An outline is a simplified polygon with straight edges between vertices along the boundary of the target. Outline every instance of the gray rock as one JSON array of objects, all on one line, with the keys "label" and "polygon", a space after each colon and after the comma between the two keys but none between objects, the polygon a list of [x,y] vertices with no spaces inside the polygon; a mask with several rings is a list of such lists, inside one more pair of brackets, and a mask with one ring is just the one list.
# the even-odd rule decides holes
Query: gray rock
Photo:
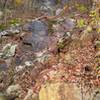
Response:
[{"label": "gray rock", "polygon": [[14,35],[20,33],[21,29],[18,27],[13,26],[7,29],[5,29],[5,30],[0,32],[0,37],[3,36],[9,36]]},{"label": "gray rock", "polygon": [[3,70],[5,71],[7,68],[8,67],[5,61],[4,60],[0,60],[0,71],[4,71]]},{"label": "gray rock", "polygon": [[43,31],[45,34],[48,29],[48,26],[42,21],[37,20],[33,20],[33,21],[24,25],[23,26],[23,30],[26,31],[30,31],[36,34]]},{"label": "gray rock", "polygon": [[47,43],[49,39],[48,34],[48,27],[44,22],[40,21],[34,21],[32,24],[33,28],[32,33],[33,44],[32,42],[33,49],[37,51],[45,49],[46,46],[47,48],[48,43]]},{"label": "gray rock", "polygon": [[[35,20],[37,21],[33,21],[31,24],[31,27],[30,28],[32,29],[33,33],[37,34],[37,31],[39,34],[40,30],[42,32],[43,30],[45,36],[47,33],[48,27],[43,21]],[[41,32],[40,34],[42,35]]]},{"label": "gray rock", "polygon": [[8,31],[10,35],[10,32],[12,34],[16,34],[20,33],[20,28],[18,27],[13,27],[15,26],[11,27],[10,28]]},{"label": "gray rock", "polygon": [[3,36],[8,35],[8,32],[7,31],[3,31],[1,32],[0,33],[0,37]]},{"label": "gray rock", "polygon": [[56,0],[41,0],[43,4],[43,5],[52,6],[56,5]]},{"label": "gray rock", "polygon": [[23,65],[18,65],[20,66],[16,66],[15,70],[17,71],[15,72],[19,72],[25,69],[25,66]]},{"label": "gray rock", "polygon": [[[34,11],[35,9],[37,13],[37,10],[39,10],[46,13],[46,14],[50,15],[54,15],[55,10],[59,7],[58,6],[61,8],[63,8],[64,5],[69,3],[70,0],[59,0],[61,1],[57,0],[33,0],[32,4],[31,4],[33,8],[34,6]],[[59,3],[59,4],[58,5],[58,3]]]},{"label": "gray rock", "polygon": [[19,96],[19,95],[21,92],[21,86],[18,84],[14,85],[12,85],[7,88],[6,92],[8,96],[12,96],[15,97]]},{"label": "gray rock", "polygon": [[62,12],[62,8],[61,10],[60,8],[56,10],[56,15],[58,15]]},{"label": "gray rock", "polygon": [[27,44],[31,44],[33,48],[33,51],[37,51],[35,52],[40,51],[46,48],[48,45],[49,38],[48,33],[48,27],[45,22],[37,20],[35,20],[31,22],[30,25],[27,26],[28,28],[32,33],[33,34],[24,39],[24,42]]},{"label": "gray rock", "polygon": [[47,48],[48,48],[48,44],[49,38],[48,36],[42,36],[44,37],[38,36],[33,36],[32,39],[33,37],[32,48],[33,46],[33,51],[37,52],[42,51]]},{"label": "gray rock", "polygon": [[29,67],[33,65],[34,65],[32,61],[25,61],[25,66]]},{"label": "gray rock", "polygon": [[63,25],[63,28],[64,26],[66,30],[69,31],[73,30],[74,27],[75,29],[75,23],[74,19],[73,19],[70,18],[66,19]]},{"label": "gray rock", "polygon": [[6,59],[15,55],[15,51],[17,46],[17,44],[14,44],[11,43],[7,44],[3,47],[2,52],[0,55],[0,57]]},{"label": "gray rock", "polygon": [[40,52],[36,54],[36,58],[35,61],[37,61],[43,63],[47,61],[48,61],[48,60],[51,56],[48,52],[44,51],[42,52]]}]

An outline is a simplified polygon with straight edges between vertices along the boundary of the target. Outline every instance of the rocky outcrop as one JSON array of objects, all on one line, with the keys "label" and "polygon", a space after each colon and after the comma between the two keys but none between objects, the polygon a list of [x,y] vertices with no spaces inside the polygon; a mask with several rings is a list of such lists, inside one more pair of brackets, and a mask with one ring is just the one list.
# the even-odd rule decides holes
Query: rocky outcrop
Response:
[{"label": "rocky outcrop", "polygon": [[69,84],[62,82],[57,82],[55,83],[48,83],[42,87],[42,89],[40,91],[39,96],[39,100],[100,100],[98,98],[100,95],[100,94],[95,95],[95,93],[96,91],[93,92],[91,91],[90,95],[88,91],[86,94],[86,90],[88,89],[83,89],[80,87],[79,87],[75,84]]},{"label": "rocky outcrop", "polygon": [[41,89],[39,96],[40,98],[38,99],[43,100],[81,100],[81,94],[80,89],[79,89],[74,86],[63,83],[56,83],[52,84],[48,84],[44,87]]}]

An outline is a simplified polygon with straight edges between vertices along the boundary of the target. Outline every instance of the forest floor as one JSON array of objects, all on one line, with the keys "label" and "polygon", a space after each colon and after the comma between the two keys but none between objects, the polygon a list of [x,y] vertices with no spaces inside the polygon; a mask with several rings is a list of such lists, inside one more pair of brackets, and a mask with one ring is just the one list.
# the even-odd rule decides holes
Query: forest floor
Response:
[{"label": "forest floor", "polygon": [[[0,51],[4,53],[6,53],[5,54],[1,56],[0,61],[0,92],[5,94],[7,92],[12,98],[16,98],[16,100],[24,100],[24,98],[27,94],[28,90],[31,89],[33,90],[33,93],[38,93],[40,90],[42,85],[46,83],[47,82],[51,82],[55,81],[60,82],[64,82],[82,84],[83,87],[88,86],[89,88],[88,92],[89,91],[91,90],[91,87],[100,87],[100,34],[96,32],[95,28],[91,30],[91,25],[87,24],[88,23],[90,18],[88,15],[84,14],[83,15],[79,15],[74,17],[73,19],[78,21],[74,22],[79,22],[77,28],[75,23],[75,28],[70,31],[70,35],[66,36],[62,35],[62,32],[59,31],[59,27],[58,27],[57,31],[53,32],[52,35],[54,35],[59,36],[57,37],[51,37],[55,39],[53,39],[53,43],[49,44],[50,51],[49,49],[43,50],[45,51],[34,53],[36,52],[32,51],[32,47],[30,44],[24,43],[24,38],[26,39],[31,37],[33,33],[29,31],[25,31],[21,30],[18,34],[8,35],[4,35],[0,37]],[[17,85],[18,84],[21,88],[20,92],[21,91],[20,95],[18,94],[9,92],[8,89],[11,86]],[[60,27],[63,31],[63,33],[66,33],[68,29],[63,28],[62,24],[61,23]],[[10,49],[9,48],[4,52],[2,51],[6,50],[3,48],[8,44],[10,44]],[[57,26],[59,24],[55,24],[57,25],[54,25],[54,29],[56,30]],[[87,22],[85,26],[84,22],[86,22]],[[60,36],[59,35],[63,37],[57,38]],[[46,23],[48,23],[46,19]],[[89,28],[87,31],[87,27]],[[12,46],[13,50],[11,50]],[[80,20],[77,19],[79,18]]]}]

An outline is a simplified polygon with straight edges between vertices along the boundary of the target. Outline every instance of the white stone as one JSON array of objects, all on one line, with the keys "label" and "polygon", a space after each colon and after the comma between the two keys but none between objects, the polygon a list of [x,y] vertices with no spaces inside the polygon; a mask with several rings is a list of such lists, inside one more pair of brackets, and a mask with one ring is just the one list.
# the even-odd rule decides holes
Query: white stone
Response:
[{"label": "white stone", "polygon": [[7,88],[6,93],[9,95],[15,94],[20,93],[18,92],[22,89],[21,88],[19,84],[15,84],[17,85],[12,85]]}]

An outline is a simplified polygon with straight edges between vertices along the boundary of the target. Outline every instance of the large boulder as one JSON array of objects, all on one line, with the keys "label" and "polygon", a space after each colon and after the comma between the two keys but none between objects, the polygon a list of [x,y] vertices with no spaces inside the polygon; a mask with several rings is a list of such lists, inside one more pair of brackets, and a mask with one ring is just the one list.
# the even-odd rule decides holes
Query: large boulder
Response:
[{"label": "large boulder", "polygon": [[94,90],[89,92],[89,87],[85,88],[84,88],[80,86],[75,85],[77,84],[72,83],[58,82],[54,82],[52,83],[47,83],[43,86],[42,87],[39,94],[39,100],[99,100],[100,98],[100,91],[98,87],[98,89],[94,88],[92,89]]},{"label": "large boulder", "polygon": [[37,52],[38,51],[42,51],[44,49],[48,47],[48,43],[50,40],[48,39],[50,39],[48,35],[48,27],[46,23],[42,21],[38,20],[33,20],[35,21],[32,21],[28,27],[29,29],[32,33],[29,37],[29,35],[26,37],[25,35],[24,42],[32,45],[33,49],[33,51]]},{"label": "large boulder", "polygon": [[84,92],[82,95],[82,92],[81,87],[77,87],[77,85],[73,84],[69,83],[71,84],[69,84],[62,82],[63,83],[59,82],[55,82],[57,83],[48,83],[44,86],[42,88],[40,91],[39,96],[39,100],[82,100],[82,98],[85,100],[92,100],[91,95],[90,97],[89,93],[84,94]]},{"label": "large boulder", "polygon": [[6,92],[8,96],[13,97],[18,97],[21,93],[22,91],[20,90],[22,90],[20,85],[18,84],[14,84],[16,85],[12,85],[7,88]]}]

